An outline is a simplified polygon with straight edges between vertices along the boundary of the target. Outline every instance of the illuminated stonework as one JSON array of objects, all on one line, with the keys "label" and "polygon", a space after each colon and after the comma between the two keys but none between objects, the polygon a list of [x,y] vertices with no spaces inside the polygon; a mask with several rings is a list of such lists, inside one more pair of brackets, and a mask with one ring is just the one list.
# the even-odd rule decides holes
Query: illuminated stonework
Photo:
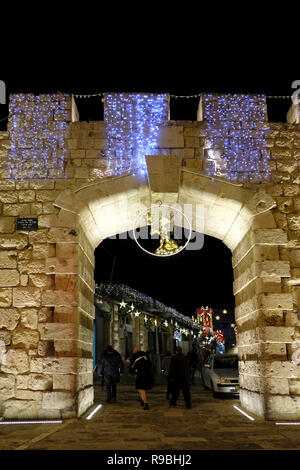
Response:
[{"label": "illuminated stonework", "polygon": [[121,174],[128,173],[139,174],[145,176],[147,173],[146,166],[145,155],[152,155],[155,149],[158,145],[158,139],[160,128],[168,118],[168,95],[163,94],[121,93],[106,93],[104,97],[104,119],[106,124],[107,144],[106,156],[109,161],[109,170],[110,174]]},{"label": "illuminated stonework", "polygon": [[202,94],[203,118],[206,124],[208,142],[207,146],[208,158],[212,165],[206,169],[209,175],[223,176],[230,180],[247,181],[255,181],[266,180],[271,176],[269,163],[270,155],[267,145],[267,140],[269,127],[267,117],[266,97],[262,95],[236,95]]},{"label": "illuminated stonework", "polygon": [[66,150],[65,137],[69,119],[68,106],[69,103],[68,96],[62,94],[50,95],[16,94],[10,96],[10,104],[9,127],[11,142],[11,149],[9,153],[8,164],[8,170],[11,179],[17,179],[22,181],[28,178],[47,178],[60,177],[64,176],[64,170]]},{"label": "illuminated stonework", "polygon": [[[134,229],[140,203],[147,208],[154,204],[190,204],[194,214],[199,203],[204,207],[203,233],[221,239],[231,251],[234,274],[235,314],[239,359],[242,409],[268,420],[300,420],[300,386],[297,344],[299,338],[300,278],[300,214],[299,193],[300,125],[296,123],[268,123],[269,128],[267,145],[271,175],[268,180],[237,182],[206,173],[212,162],[207,159],[207,121],[169,121],[160,127],[155,148],[157,164],[147,168],[152,186],[137,176],[112,174],[112,178],[94,177],[108,175],[107,142],[105,122],[71,122],[70,115],[76,116],[70,95],[67,99],[68,121],[63,149],[65,153],[65,175],[58,164],[57,174],[45,173],[38,166],[38,174],[24,174],[21,182],[16,170],[22,162],[12,159],[11,146],[15,156],[23,154],[25,142],[17,140],[15,132],[0,132],[0,210],[0,340],[5,346],[5,363],[0,364],[0,412],[4,419],[63,419],[80,416],[93,405],[93,325],[95,312],[94,301],[94,250],[105,238]],[[30,232],[16,229],[16,221],[18,217],[38,218],[38,229]],[[114,312],[111,327],[113,345],[118,343],[119,322]],[[15,123],[18,136],[23,132],[17,116],[10,115],[10,123]],[[34,161],[36,154],[28,152],[28,161]],[[41,142],[45,136],[43,130],[37,137]],[[9,169],[9,161],[17,165]],[[194,271],[182,275],[195,276]],[[29,108],[29,117],[34,114]]]}]

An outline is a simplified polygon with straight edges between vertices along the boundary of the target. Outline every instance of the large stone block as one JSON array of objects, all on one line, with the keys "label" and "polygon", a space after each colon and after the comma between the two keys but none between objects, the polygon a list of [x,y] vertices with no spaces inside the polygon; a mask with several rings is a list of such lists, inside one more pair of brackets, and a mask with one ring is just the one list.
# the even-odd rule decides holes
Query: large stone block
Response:
[{"label": "large stone block", "polygon": [[0,309],[0,328],[5,328],[8,330],[14,330],[16,327],[19,321],[20,317],[20,315],[17,309],[13,308],[6,308],[4,309]]},{"label": "large stone block", "polygon": [[78,363],[76,358],[72,357],[62,357],[58,358],[54,357],[44,357],[42,358],[32,358],[30,362],[30,370],[32,373],[59,374],[77,374],[77,365]]},{"label": "large stone block", "polygon": [[158,147],[161,148],[184,148],[185,145],[184,140],[183,131],[183,127],[179,127],[175,126],[177,127],[162,127],[160,130],[158,141]]},{"label": "large stone block", "polygon": [[290,264],[289,261],[265,261],[261,263],[256,263],[256,269],[257,275],[258,275],[263,278],[272,277],[274,277],[287,278],[291,276],[290,268]]},{"label": "large stone block", "polygon": [[252,239],[254,244],[269,245],[281,245],[286,246],[288,241],[286,233],[283,230],[279,229],[267,229],[263,230],[255,230],[252,234]]},{"label": "large stone block", "polygon": [[[11,333],[9,331],[1,330],[0,331],[0,342],[4,343],[6,346],[11,344]],[[1,354],[0,352],[0,357],[2,357]]]},{"label": "large stone block", "polygon": [[94,388],[92,387],[88,387],[78,393],[78,403],[77,416],[79,417],[93,405],[94,401]]},{"label": "large stone block", "polygon": [[35,273],[37,274],[29,274],[29,279],[30,285],[32,285],[39,288],[45,289],[49,289],[53,287],[54,287],[54,281],[51,277],[51,275],[48,275],[40,273]]},{"label": "large stone block", "polygon": [[13,269],[17,267],[17,251],[7,251],[1,250],[0,253],[0,269]]},{"label": "large stone block", "polygon": [[265,404],[264,395],[258,392],[254,392],[247,390],[241,389],[240,392],[240,399],[242,407],[249,412],[254,414],[263,418],[265,417]]},{"label": "large stone block", "polygon": [[35,391],[29,390],[16,390],[16,397],[17,399],[26,400],[31,400],[39,402],[41,402],[42,398],[42,393],[43,392],[34,390]]},{"label": "large stone block", "polygon": [[4,233],[9,234],[14,232],[15,228],[15,221],[14,217],[1,217],[0,220],[0,233]]},{"label": "large stone block", "polygon": [[31,400],[23,400],[11,399],[4,402],[2,406],[2,412],[4,419],[14,419],[18,420],[35,419],[38,417],[38,409],[39,407],[38,402]]},{"label": "large stone block", "polygon": [[76,274],[78,271],[78,262],[77,258],[73,257],[74,258],[58,258],[54,257],[56,258],[47,258],[46,261],[46,272],[50,274]]},{"label": "large stone block", "polygon": [[16,389],[28,389],[29,387],[29,375],[25,374],[27,375],[17,375],[16,378]]},{"label": "large stone block", "polygon": [[68,291],[66,292],[62,290],[48,290],[42,292],[42,305],[45,306],[76,306],[77,304],[76,300],[75,299],[75,292],[73,291]]},{"label": "large stone block", "polygon": [[259,301],[258,299],[259,308],[265,308],[274,310],[278,309],[287,310],[293,310],[293,299],[292,294],[264,294],[266,295],[261,294],[260,296],[259,294]]},{"label": "large stone block", "polygon": [[46,392],[43,394],[42,407],[44,409],[59,409],[74,408],[75,404],[75,398],[72,393],[64,392],[52,391],[54,392]]},{"label": "large stone block", "polygon": [[10,307],[12,304],[12,289],[10,288],[11,289],[0,288],[0,307]]},{"label": "large stone block", "polygon": [[289,420],[293,421],[300,418],[300,397],[282,396],[271,396],[266,398],[266,402],[267,414],[266,418],[270,420]]},{"label": "large stone block", "polygon": [[15,287],[17,288],[13,288],[13,306],[16,307],[22,308],[23,307],[39,307],[41,304],[41,293],[40,289],[33,287]]},{"label": "large stone block", "polygon": [[36,374],[29,374],[28,388],[32,390],[42,390],[40,391],[48,390],[52,388],[52,377],[46,375]]},{"label": "large stone block", "polygon": [[68,341],[76,338],[76,328],[75,324],[51,323],[43,323],[45,324],[39,325],[39,329],[42,340],[66,340]]},{"label": "large stone block", "polygon": [[63,391],[75,391],[76,387],[77,378],[75,375],[65,374],[67,375],[61,374],[53,374],[53,390],[58,391],[58,390]]},{"label": "large stone block", "polygon": [[19,328],[13,332],[12,335],[12,343],[14,346],[18,345],[18,347],[22,347],[26,349],[35,348],[37,347],[39,340],[39,335],[38,331],[35,331],[31,329]]},{"label": "large stone block", "polygon": [[42,340],[38,342],[37,350],[38,354],[38,356],[49,356],[54,355],[55,350],[54,349],[54,341],[52,340]]},{"label": "large stone block", "polygon": [[289,392],[286,393],[286,395],[289,395],[289,393],[294,396],[296,395],[300,396],[300,379],[290,379],[289,382]]},{"label": "large stone block", "polygon": [[78,278],[76,274],[56,274],[55,277],[55,289],[59,290],[68,291],[72,291],[76,289]]},{"label": "large stone block", "polygon": [[[295,328],[291,327],[265,327],[263,328],[258,328],[257,332],[259,340],[264,342],[277,343],[292,343],[294,339],[295,332]],[[286,355],[286,350],[285,353]]]},{"label": "large stone block", "polygon": [[91,372],[86,372],[88,373],[84,373],[78,374],[78,376],[76,386],[76,390],[78,391],[93,386],[93,373]]},{"label": "large stone block", "polygon": [[65,306],[55,306],[54,309],[54,313],[53,320],[54,322],[67,323],[72,323],[77,322],[77,315],[78,315],[77,311],[77,307]]},{"label": "large stone block", "polygon": [[15,397],[15,377],[11,375],[4,375],[0,376],[0,401],[8,400],[9,399]]},{"label": "large stone block", "polygon": [[20,349],[9,349],[4,356],[3,362],[0,365],[0,370],[5,373],[12,374],[22,374],[29,371],[29,360],[28,356],[26,352]]},{"label": "large stone block", "polygon": [[4,269],[6,270],[0,270],[0,287],[14,287],[18,285],[20,280],[19,272],[16,270],[8,269]]},{"label": "large stone block", "polygon": [[54,340],[54,347],[56,355],[60,356],[73,357],[81,356],[81,352],[80,347],[82,346],[82,342],[81,344],[76,340],[62,339],[60,340]]}]

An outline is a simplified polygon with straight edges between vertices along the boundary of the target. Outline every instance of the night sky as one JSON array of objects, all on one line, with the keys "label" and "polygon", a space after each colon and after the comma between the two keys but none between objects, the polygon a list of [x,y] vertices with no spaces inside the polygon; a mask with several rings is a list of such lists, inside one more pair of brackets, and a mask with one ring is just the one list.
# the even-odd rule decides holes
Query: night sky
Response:
[{"label": "night sky", "polygon": [[99,245],[95,252],[96,258],[96,267],[95,276],[96,282],[104,282],[123,283],[154,298],[186,315],[193,315],[198,307],[204,306],[226,308],[234,308],[234,301],[232,289],[233,275],[231,257],[231,251],[220,241],[211,237],[205,237],[203,249],[198,251],[191,251],[185,250],[174,256],[166,258],[159,258],[146,253],[130,237],[126,240],[116,239],[107,239]]},{"label": "night sky", "polygon": [[[112,275],[112,282],[123,283],[146,294],[187,315],[193,315],[197,307],[203,306],[226,308],[234,308],[232,288],[233,276],[231,260],[231,253],[221,241],[206,236],[202,251],[185,251],[171,258],[159,259],[143,252],[133,240],[106,240],[96,250],[96,267],[95,276],[96,282],[109,282]],[[280,80],[256,78],[199,78],[191,80],[187,77],[179,86],[174,83],[175,73],[158,74],[156,79],[147,82],[144,77],[134,76],[131,80],[124,71],[104,79],[99,77],[99,73],[86,73],[84,79],[74,79],[74,72],[71,79],[66,76],[57,75],[54,80],[49,81],[49,77],[36,74],[31,78],[21,79],[17,76],[10,78],[3,75],[0,79],[5,81],[7,90],[7,102],[9,93],[41,93],[70,92],[76,94],[90,94],[106,92],[139,92],[168,93],[176,95],[191,95],[203,92],[230,93],[257,93],[271,95],[293,95],[292,82],[298,78]],[[171,98],[171,120],[196,120],[199,98],[179,99]],[[99,97],[87,99],[76,99],[81,121],[103,120],[103,104]],[[291,100],[268,100],[269,122],[286,122],[286,114],[291,104]],[[0,120],[8,115],[8,105],[0,105]],[[6,121],[1,121],[0,130],[6,130]]]}]

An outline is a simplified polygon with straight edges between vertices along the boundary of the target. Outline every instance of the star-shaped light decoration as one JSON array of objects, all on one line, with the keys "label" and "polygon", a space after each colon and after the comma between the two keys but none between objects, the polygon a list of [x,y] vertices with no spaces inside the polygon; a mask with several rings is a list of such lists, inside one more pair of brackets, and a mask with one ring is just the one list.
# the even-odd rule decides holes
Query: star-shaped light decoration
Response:
[{"label": "star-shaped light decoration", "polygon": [[139,317],[141,313],[141,312],[136,311],[135,313],[134,311],[135,317]]},{"label": "star-shaped light decoration", "polygon": [[164,324],[167,328],[168,326],[168,322],[166,321],[165,320]]},{"label": "star-shaped light decoration", "polygon": [[133,306],[135,305],[131,304],[130,309],[132,311],[133,311],[135,307]]},{"label": "star-shaped light decoration", "polygon": [[126,303],[122,300],[123,301],[119,304],[121,308],[125,308],[127,304],[128,303]]}]

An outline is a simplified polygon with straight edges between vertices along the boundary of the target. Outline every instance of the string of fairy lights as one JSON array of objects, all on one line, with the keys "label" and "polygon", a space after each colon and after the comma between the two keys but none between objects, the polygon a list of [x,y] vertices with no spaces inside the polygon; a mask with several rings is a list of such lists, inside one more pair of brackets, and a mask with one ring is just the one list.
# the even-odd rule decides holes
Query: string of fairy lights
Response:
[{"label": "string of fairy lights", "polygon": [[[204,94],[202,93],[198,93],[200,94],[188,95],[179,95],[169,94],[170,98],[179,99],[191,99],[200,98]],[[98,97],[103,98],[105,94],[105,92],[101,92],[103,93],[89,94],[74,94],[73,96],[76,98],[89,98]],[[291,99],[291,95],[282,95],[280,96],[266,96],[267,99]]]},{"label": "string of fairy lights", "polygon": [[[97,93],[89,95],[72,95],[76,98],[100,97],[104,103],[104,120],[106,128],[106,151],[100,155],[108,161],[107,170],[104,176],[120,175],[129,173],[144,177],[147,173],[145,155],[157,154],[159,150],[159,132],[161,127],[168,120],[169,98],[182,99],[202,98],[203,118],[206,124],[207,137],[208,165],[206,170],[209,175],[223,176],[230,180],[268,179],[270,175],[268,154],[266,142],[268,127],[265,95],[198,94],[186,96],[150,93]],[[65,169],[67,149],[65,140],[70,118],[69,100],[71,95],[61,93],[36,95],[32,94],[10,94],[10,109],[8,129],[10,133],[11,143],[8,160],[8,172],[11,179],[23,180],[33,178],[45,179],[50,177],[61,178],[65,177]],[[267,98],[285,99],[290,97],[278,96]]]},{"label": "string of fairy lights", "polygon": [[257,180],[268,179],[271,174],[269,165],[270,153],[267,148],[267,138],[269,129],[265,95],[226,95],[204,94],[203,99],[202,110],[205,121],[208,141],[208,160],[211,164],[207,169],[207,174],[225,177],[229,180]]},{"label": "string of fairy lights", "polygon": [[158,136],[160,128],[167,119],[168,115],[168,96],[164,94],[146,94],[108,93],[104,95],[104,120],[106,124],[107,144],[108,152],[107,150],[106,157],[110,163],[109,167],[112,174],[118,175],[131,172],[135,177],[136,173],[144,177],[147,173],[145,155],[152,155],[157,147]]},{"label": "string of fairy lights", "polygon": [[65,143],[65,137],[68,124],[68,95],[64,94],[43,95],[25,94],[15,94],[10,96],[10,109],[8,129],[10,133],[11,147],[8,157],[8,167],[9,178],[22,181],[27,178],[31,179],[34,178],[44,179],[51,176],[51,171],[55,171],[55,175],[59,177],[64,177],[64,172],[65,156],[67,151]]}]

